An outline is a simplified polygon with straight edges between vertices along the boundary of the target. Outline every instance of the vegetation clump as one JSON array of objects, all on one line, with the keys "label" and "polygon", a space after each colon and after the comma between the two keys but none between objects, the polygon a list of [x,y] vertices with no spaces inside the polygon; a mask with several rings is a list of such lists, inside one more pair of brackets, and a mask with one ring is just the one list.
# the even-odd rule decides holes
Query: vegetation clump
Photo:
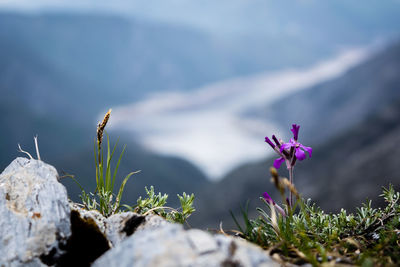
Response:
[{"label": "vegetation clump", "polygon": [[194,194],[189,195],[183,192],[182,196],[177,194],[181,205],[180,209],[176,209],[166,206],[168,195],[159,193],[155,194],[153,185],[149,189],[145,188],[147,194],[146,198],[139,197],[136,205],[132,206],[124,205],[127,209],[138,213],[146,215],[150,213],[153,213],[163,217],[169,221],[174,222],[178,222],[183,224],[188,218],[195,210],[193,206]]},{"label": "vegetation clump", "polygon": [[105,115],[103,120],[98,124],[97,131],[97,137],[94,144],[94,154],[96,173],[96,188],[94,192],[87,193],[75,178],[71,175],[69,175],[78,185],[81,189],[81,193],[80,197],[82,201],[82,205],[89,210],[98,210],[103,216],[107,217],[121,211],[121,207],[136,212],[143,215],[153,213],[161,216],[172,222],[184,223],[187,219],[195,210],[193,206],[194,194],[188,195],[184,192],[182,196],[178,195],[181,205],[181,211],[165,206],[167,201],[168,195],[155,194],[153,186],[151,186],[149,191],[146,187],[147,198],[139,197],[136,205],[131,206],[120,203],[125,186],[131,176],[141,171],[134,171],[125,176],[120,186],[117,194],[115,195],[114,190],[115,182],[120,163],[126,147],[125,145],[120,154],[113,172],[111,164],[118,142],[111,149],[110,144],[110,139],[107,133],[107,142],[106,158],[104,162],[104,154],[102,146],[103,140],[104,130],[110,117],[111,109]]},{"label": "vegetation clump", "polygon": [[[260,198],[267,209],[257,208],[259,215],[256,219],[249,219],[248,214],[248,208],[242,209],[242,215],[245,224],[243,228],[232,213],[233,218],[239,229],[239,235],[248,240],[268,250],[273,257],[283,262],[289,262],[297,264],[310,263],[314,266],[342,264],[369,266],[400,266],[400,193],[395,191],[392,185],[383,189],[382,195],[387,205],[383,208],[373,208],[371,201],[367,202],[353,214],[349,214],[343,209],[337,214],[327,214],[309,199],[304,200],[297,191],[293,183],[293,167],[298,155],[304,160],[303,150],[296,156],[296,149],[304,148],[296,144],[298,138],[292,139],[290,143],[285,144],[275,138],[275,145],[267,137],[266,140],[283,159],[278,159],[274,165],[279,168],[281,162],[286,161],[291,180],[279,177],[276,168],[271,167],[272,181],[282,196],[282,208],[266,192]],[[299,126],[293,125],[292,131],[297,138]],[[311,148],[306,147],[305,151],[311,155]],[[286,197],[285,192],[290,191],[290,198]],[[296,199],[295,203],[291,198],[292,194]]]}]

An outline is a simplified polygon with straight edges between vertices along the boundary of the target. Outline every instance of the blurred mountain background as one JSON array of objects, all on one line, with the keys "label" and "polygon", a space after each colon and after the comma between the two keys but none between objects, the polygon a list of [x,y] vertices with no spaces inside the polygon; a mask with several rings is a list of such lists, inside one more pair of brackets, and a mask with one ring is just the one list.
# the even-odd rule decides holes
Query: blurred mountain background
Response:
[{"label": "blurred mountain background", "polygon": [[[375,205],[382,203],[378,197],[382,186],[386,187],[391,183],[398,189],[400,181],[400,174],[397,170],[400,163],[400,154],[395,147],[400,138],[400,43],[397,43],[358,66],[352,69],[340,78],[328,81],[280,100],[260,111],[259,115],[265,118],[269,116],[278,123],[288,126],[293,121],[299,122],[301,126],[299,135],[304,145],[313,147],[313,157],[297,164],[295,168],[295,185],[305,198],[310,198],[328,212],[338,212],[342,208],[353,211],[368,198],[374,201]],[[241,214],[240,207],[244,207],[246,198],[251,200],[249,211],[262,204],[259,200],[261,187],[275,199],[281,198],[274,186],[270,181],[269,167],[273,164],[274,157],[253,163],[245,164],[233,170],[217,183],[197,195],[203,200],[198,207],[198,213],[194,215],[195,219],[216,229],[215,218],[223,222],[226,227],[234,227],[230,214],[226,212],[228,206],[239,219]],[[280,171],[282,176],[287,177],[287,173],[282,167]],[[210,216],[199,216],[209,212]],[[271,148],[265,143],[267,149]]]},{"label": "blurred mountain background", "polygon": [[[400,26],[400,2],[371,0],[361,2],[340,0],[334,2],[306,1],[202,1],[94,1],[86,0],[79,3],[17,0],[0,2],[0,169],[4,169],[16,156],[24,156],[16,151],[18,142],[27,151],[33,152],[33,136],[38,134],[42,159],[56,166],[59,172],[74,174],[84,187],[94,189],[93,145],[97,122],[108,108],[113,108],[109,131],[113,143],[120,137],[119,144],[127,144],[127,151],[119,169],[120,178],[133,170],[142,170],[126,186],[124,203],[134,204],[146,186],[154,185],[156,190],[170,194],[171,206],[177,205],[175,195],[183,191],[195,193],[197,211],[190,220],[193,226],[217,228],[221,220],[227,228],[234,226],[228,210],[237,214],[247,199],[251,199],[251,208],[260,204],[259,198],[265,190],[273,195],[275,191],[269,180],[268,170],[275,156],[263,139],[274,134],[288,139],[290,124],[301,124],[300,142],[313,147],[313,158],[295,166],[295,183],[306,198],[310,197],[327,211],[337,211],[342,207],[351,210],[367,197],[376,200],[381,188],[391,182],[398,188],[400,156],[395,148],[400,135],[400,45],[398,41]],[[72,199],[78,201],[79,188],[68,178],[62,178]]]}]

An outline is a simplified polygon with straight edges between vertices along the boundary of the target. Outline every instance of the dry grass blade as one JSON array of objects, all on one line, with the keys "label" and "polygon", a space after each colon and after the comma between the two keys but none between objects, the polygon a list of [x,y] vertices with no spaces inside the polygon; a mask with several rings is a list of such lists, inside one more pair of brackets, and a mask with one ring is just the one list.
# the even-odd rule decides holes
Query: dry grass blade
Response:
[{"label": "dry grass blade", "polygon": [[281,179],[281,182],[295,195],[298,200],[300,197],[300,196],[297,190],[293,184],[286,178],[282,178],[284,179]]},{"label": "dry grass blade", "polygon": [[38,160],[42,160],[41,159],[39,151],[38,142],[38,137],[37,134],[34,138],[35,147],[36,151],[37,157]]},{"label": "dry grass blade", "polygon": [[22,150],[21,146],[20,145],[19,143],[18,146],[19,150],[18,151],[25,154],[29,156],[30,159],[34,159],[29,152]]},{"label": "dry grass blade", "polygon": [[280,182],[279,175],[277,171],[274,167],[271,167],[270,169],[270,173],[272,177],[271,178],[272,184],[273,182],[275,186],[280,192],[282,196],[285,192],[285,189],[283,184]]}]

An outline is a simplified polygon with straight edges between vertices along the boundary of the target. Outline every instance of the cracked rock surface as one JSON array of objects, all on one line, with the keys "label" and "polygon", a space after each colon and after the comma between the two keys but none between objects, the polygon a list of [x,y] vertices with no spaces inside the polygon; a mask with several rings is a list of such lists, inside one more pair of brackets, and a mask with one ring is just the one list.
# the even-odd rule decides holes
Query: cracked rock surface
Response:
[{"label": "cracked rock surface", "polygon": [[97,225],[98,229],[104,236],[108,240],[110,248],[117,245],[126,238],[134,233],[138,230],[147,229],[155,229],[163,226],[169,223],[161,217],[156,215],[150,214],[146,216],[141,215],[133,212],[125,212],[114,214],[107,218],[106,218],[97,211],[95,210],[88,211],[81,207],[75,203],[70,203],[71,211],[79,213],[80,217],[85,221],[91,220]]},{"label": "cracked rock surface", "polygon": [[58,175],[55,168],[41,161],[22,158],[17,158],[0,174],[0,266],[19,266],[24,265],[39,266],[45,264],[52,264],[54,259],[63,252],[60,246],[64,245],[70,234],[70,212],[66,190],[64,186],[58,182]]},{"label": "cracked rock surface", "polygon": [[188,230],[184,230],[181,225],[168,223],[161,227],[138,230],[115,247],[107,252],[95,261],[93,265],[97,267],[104,266],[119,266],[123,267],[132,266],[217,266],[281,266],[274,261],[260,248],[241,240],[231,237],[220,235],[212,235],[204,231],[196,229]]}]

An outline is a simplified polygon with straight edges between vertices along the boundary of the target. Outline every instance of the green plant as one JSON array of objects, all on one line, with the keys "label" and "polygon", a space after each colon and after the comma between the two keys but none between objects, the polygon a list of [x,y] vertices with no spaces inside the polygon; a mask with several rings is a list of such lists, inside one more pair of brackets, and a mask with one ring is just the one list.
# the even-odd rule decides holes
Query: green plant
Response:
[{"label": "green plant", "polygon": [[107,144],[106,159],[104,162],[104,154],[102,146],[103,134],[111,113],[111,108],[104,117],[103,121],[98,124],[97,131],[97,138],[94,143],[94,154],[96,173],[96,186],[95,193],[87,193],[84,189],[72,175],[68,175],[77,183],[81,190],[81,194],[80,197],[85,208],[89,210],[96,209],[103,215],[107,217],[117,212],[121,207],[120,203],[125,186],[130,177],[140,171],[132,172],[125,176],[119,188],[117,195],[114,194],[114,190],[115,182],[120,163],[126,147],[124,145],[122,152],[120,154],[113,172],[111,164],[118,142],[114,146],[111,151],[109,136],[106,133],[107,139]]},{"label": "green plant", "polygon": [[348,214],[343,208],[339,214],[327,214],[308,199],[307,201],[299,199],[299,212],[284,217],[276,213],[275,209],[263,199],[262,200],[269,210],[269,214],[260,208],[257,209],[260,216],[254,220],[248,218],[246,209],[242,211],[245,227],[241,227],[236,218],[234,218],[242,237],[261,246],[284,261],[299,264],[308,262],[314,266],[318,266],[325,262],[362,265],[371,262],[373,266],[400,265],[400,207],[399,203],[400,193],[395,191],[391,184],[388,189],[383,188],[383,196],[387,204],[386,208],[372,208],[371,201],[367,201],[355,214]]},{"label": "green plant", "polygon": [[113,172],[112,171],[111,162],[113,158],[118,141],[114,146],[112,150],[110,148],[110,144],[109,137],[106,133],[107,137],[107,154],[105,163],[104,161],[104,157],[101,145],[101,143],[95,146],[95,152],[96,178],[96,191],[99,201],[98,205],[99,210],[103,215],[108,216],[117,212],[120,207],[120,203],[125,186],[127,182],[131,176],[140,172],[140,171],[132,172],[125,176],[119,188],[118,192],[116,196],[114,194],[114,189],[115,181],[117,174],[119,168],[120,162],[125,151],[126,146],[124,146],[122,151],[120,154]]},{"label": "green plant", "polygon": [[[297,264],[310,263],[315,267],[326,263],[333,264],[347,264],[369,266],[400,266],[400,193],[395,191],[392,185],[387,188],[383,188],[382,196],[387,204],[385,208],[373,208],[370,200],[358,208],[355,214],[349,214],[343,209],[337,214],[327,214],[309,199],[305,200],[301,198],[293,183],[293,165],[300,156],[304,159],[304,152],[297,155],[295,149],[300,149],[302,145],[296,142],[299,128],[295,123],[292,131],[295,137],[291,143],[283,143],[273,136],[274,144],[266,136],[266,142],[282,157],[275,161],[274,166],[279,167],[282,162],[286,160],[291,180],[279,176],[276,169],[271,167],[272,182],[281,194],[283,204],[281,208],[266,192],[260,199],[266,207],[267,212],[261,208],[257,208],[259,215],[256,219],[250,219],[248,215],[248,208],[242,208],[242,217],[245,224],[243,228],[232,213],[232,217],[238,228],[240,236],[268,250],[270,254],[284,262],[289,262]],[[290,198],[286,198],[285,191],[290,191]],[[292,201],[292,195],[296,196],[296,202]],[[305,147],[305,151],[309,150],[311,155],[311,148]]]},{"label": "green plant", "polygon": [[136,205],[132,206],[124,205],[124,207],[131,211],[146,215],[150,213],[153,213],[162,217],[172,222],[182,223],[186,222],[189,217],[195,210],[193,206],[194,198],[194,194],[189,195],[184,192],[181,197],[179,194],[177,196],[179,199],[181,206],[178,210],[167,206],[166,207],[168,196],[167,194],[155,193],[153,185],[149,189],[145,188],[147,196],[146,198],[139,197]]},{"label": "green plant", "polygon": [[[80,197],[85,208],[89,210],[97,210],[102,214],[107,217],[119,211],[123,207],[129,210],[145,215],[151,212],[161,216],[168,220],[173,222],[184,223],[187,219],[195,210],[193,206],[194,194],[188,195],[184,192],[182,196],[178,195],[181,205],[181,209],[175,209],[165,206],[168,198],[167,194],[162,195],[161,193],[155,194],[153,186],[151,186],[149,191],[146,187],[147,198],[139,197],[135,206],[123,205],[119,204],[126,184],[130,177],[140,171],[130,172],[123,180],[119,188],[117,195],[114,194],[114,187],[117,174],[121,160],[125,151],[126,146],[124,146],[120,154],[113,172],[111,164],[118,142],[111,149],[110,144],[110,139],[106,132],[107,139],[106,143],[107,147],[106,153],[103,152],[102,145],[104,130],[111,113],[111,108],[104,117],[103,121],[98,124],[97,131],[97,137],[94,143],[94,156],[96,172],[95,176],[96,180],[96,188],[94,193],[91,192],[87,193],[73,175],[65,175],[72,178],[81,189],[81,193]],[[103,160],[106,154],[105,161]]]}]

